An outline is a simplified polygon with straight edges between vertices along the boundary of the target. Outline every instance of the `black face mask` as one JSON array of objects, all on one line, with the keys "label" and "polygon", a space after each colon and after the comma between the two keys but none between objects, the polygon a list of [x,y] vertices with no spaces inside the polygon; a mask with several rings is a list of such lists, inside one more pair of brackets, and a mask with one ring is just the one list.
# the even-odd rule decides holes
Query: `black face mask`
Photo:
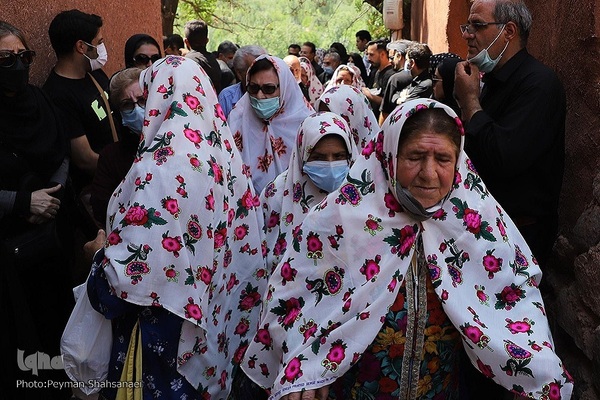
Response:
[{"label": "black face mask", "polygon": [[28,83],[29,77],[29,66],[25,66],[19,57],[16,61],[11,67],[5,68],[4,67],[0,68],[0,91],[7,93],[17,93],[25,89]]}]

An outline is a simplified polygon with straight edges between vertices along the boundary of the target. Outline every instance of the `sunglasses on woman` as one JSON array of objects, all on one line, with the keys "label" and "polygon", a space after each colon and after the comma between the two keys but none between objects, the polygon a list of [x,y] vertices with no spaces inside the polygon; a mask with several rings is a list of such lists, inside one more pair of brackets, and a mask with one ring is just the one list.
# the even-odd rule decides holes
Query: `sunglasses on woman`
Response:
[{"label": "sunglasses on woman", "polygon": [[17,58],[21,58],[20,59],[24,66],[29,66],[33,61],[36,53],[32,50],[24,50],[17,53],[14,53],[10,51],[2,50],[4,51],[0,51],[0,67],[9,68],[13,66],[17,62]]},{"label": "sunglasses on woman", "polygon": [[134,62],[138,64],[146,64],[150,61],[153,63],[160,59],[162,55],[158,54],[154,54],[150,56],[141,53],[136,55],[133,58]]},{"label": "sunglasses on woman", "polygon": [[271,84],[269,84],[259,85],[255,83],[251,83],[247,86],[247,90],[249,94],[254,95],[261,91],[265,94],[268,95],[273,94],[279,87],[279,85]]}]

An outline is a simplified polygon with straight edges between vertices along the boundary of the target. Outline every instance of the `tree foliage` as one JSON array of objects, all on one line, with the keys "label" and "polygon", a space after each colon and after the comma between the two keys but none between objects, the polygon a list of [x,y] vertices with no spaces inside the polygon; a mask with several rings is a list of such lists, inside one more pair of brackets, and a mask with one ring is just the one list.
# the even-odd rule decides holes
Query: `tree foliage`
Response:
[{"label": "tree foliage", "polygon": [[327,49],[332,42],[342,42],[350,52],[356,51],[355,42],[355,32],[361,29],[368,29],[374,38],[388,36],[389,32],[384,28],[380,11],[360,0],[244,0],[180,0],[174,30],[181,33],[186,21],[199,18],[205,20],[211,28],[209,33],[210,41],[208,46],[209,50],[215,49],[222,40],[230,40],[240,45],[253,44],[260,44],[273,54],[282,56],[286,54],[288,45],[292,43],[313,42],[319,47]]}]

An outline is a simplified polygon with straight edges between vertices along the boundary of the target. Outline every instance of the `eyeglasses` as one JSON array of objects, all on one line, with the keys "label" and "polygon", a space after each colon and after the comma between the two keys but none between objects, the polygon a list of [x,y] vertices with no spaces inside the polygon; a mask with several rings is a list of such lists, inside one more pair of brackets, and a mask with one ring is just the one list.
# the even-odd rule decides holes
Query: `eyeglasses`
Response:
[{"label": "eyeglasses", "polygon": [[469,34],[473,34],[479,30],[490,25],[505,25],[505,23],[497,22],[474,22],[472,23],[471,23],[460,25],[460,29],[462,34],[468,33]]},{"label": "eyeglasses", "polygon": [[146,98],[143,96],[139,96],[136,100],[136,102],[131,101],[131,99],[127,99],[120,103],[120,111],[125,112],[129,112],[135,109],[136,104],[144,109],[146,105]]},{"label": "eyeglasses", "polygon": [[24,50],[17,53],[14,53],[10,51],[2,50],[4,51],[0,51],[0,67],[9,68],[13,66],[16,62],[18,57],[24,65],[29,66],[33,61],[36,53],[32,50]]},{"label": "eyeglasses", "polygon": [[133,57],[133,61],[137,64],[141,64],[145,65],[150,61],[153,63],[160,59],[162,55],[158,54],[154,54],[150,56],[142,53],[138,54]]},{"label": "eyeglasses", "polygon": [[259,84],[254,83],[250,83],[247,87],[247,92],[252,95],[256,94],[260,91],[267,95],[273,94],[279,87],[279,85],[271,84],[257,85]]}]

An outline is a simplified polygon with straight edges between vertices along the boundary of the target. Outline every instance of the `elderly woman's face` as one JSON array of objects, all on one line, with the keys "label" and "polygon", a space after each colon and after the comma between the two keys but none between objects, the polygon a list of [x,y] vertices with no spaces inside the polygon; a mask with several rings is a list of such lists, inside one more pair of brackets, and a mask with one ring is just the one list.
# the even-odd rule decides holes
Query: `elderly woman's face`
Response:
[{"label": "elderly woman's face", "polygon": [[338,75],[335,81],[336,85],[341,85],[343,84],[348,85],[352,85],[353,80],[353,76],[351,72],[348,70],[343,69],[338,72]]},{"label": "elderly woman's face", "polygon": [[409,190],[413,197],[420,202],[424,208],[432,207],[445,197],[449,192],[453,183],[457,158],[457,148],[449,136],[425,129],[417,132],[403,144],[398,153],[396,175],[397,183]]},{"label": "elderly woman's face", "polygon": [[259,71],[250,76],[247,86],[247,90],[251,96],[260,99],[272,98],[280,95],[279,80],[277,73],[272,67],[268,69]]}]

